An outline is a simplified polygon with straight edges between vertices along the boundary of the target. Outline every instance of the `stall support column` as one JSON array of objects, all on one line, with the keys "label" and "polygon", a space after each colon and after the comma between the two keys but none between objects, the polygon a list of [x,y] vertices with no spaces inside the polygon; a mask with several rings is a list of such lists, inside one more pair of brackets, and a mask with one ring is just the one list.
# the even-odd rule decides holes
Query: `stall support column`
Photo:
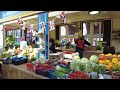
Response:
[{"label": "stall support column", "polygon": [[[44,20],[45,24],[45,56],[47,60],[49,58],[48,54],[49,56],[49,29],[48,22],[49,24],[48,19],[48,12],[43,13],[39,14],[38,15],[38,32],[42,29],[41,24]],[[38,53],[38,58],[40,58],[41,54],[41,52]],[[42,39],[39,37],[38,40],[40,43]],[[40,48],[40,45],[38,45],[38,48]]]}]

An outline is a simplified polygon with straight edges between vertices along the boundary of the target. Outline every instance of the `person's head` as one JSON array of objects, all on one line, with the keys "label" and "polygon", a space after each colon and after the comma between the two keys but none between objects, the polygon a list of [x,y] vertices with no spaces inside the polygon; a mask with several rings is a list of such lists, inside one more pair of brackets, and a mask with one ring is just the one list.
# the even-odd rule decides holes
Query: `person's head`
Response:
[{"label": "person's head", "polygon": [[85,39],[84,36],[80,37],[84,40]]},{"label": "person's head", "polygon": [[84,36],[82,36],[78,38],[82,39],[80,40],[84,40]]},{"label": "person's head", "polygon": [[50,41],[54,41],[54,39],[52,38],[50,38]]}]

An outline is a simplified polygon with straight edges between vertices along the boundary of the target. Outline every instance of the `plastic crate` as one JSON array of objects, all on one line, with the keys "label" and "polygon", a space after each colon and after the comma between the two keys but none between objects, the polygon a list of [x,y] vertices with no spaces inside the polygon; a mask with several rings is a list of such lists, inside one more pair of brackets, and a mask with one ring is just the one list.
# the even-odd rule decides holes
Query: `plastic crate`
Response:
[{"label": "plastic crate", "polygon": [[36,74],[44,76],[50,78],[50,74],[48,73],[51,71],[47,71],[39,70],[37,67],[36,69]]},{"label": "plastic crate", "polygon": [[66,70],[70,71],[67,73],[70,73],[72,71],[69,66],[61,64],[58,65],[62,68],[68,69]]},{"label": "plastic crate", "polygon": [[12,60],[12,64],[16,65],[20,65],[21,63],[21,61],[19,60]]},{"label": "plastic crate", "polygon": [[12,62],[12,60],[10,59],[5,58],[4,60],[3,58],[3,64],[11,64]]},{"label": "plastic crate", "polygon": [[15,57],[10,60],[12,60],[12,64],[17,65],[24,64],[22,63],[27,63],[28,61],[27,57],[21,57],[17,58],[19,57]]},{"label": "plastic crate", "polygon": [[69,65],[59,64],[59,66],[67,69],[70,69],[70,65],[68,64]]},{"label": "plastic crate", "polygon": [[49,78],[52,79],[66,79],[67,74],[63,75],[65,76],[60,76],[56,74],[52,73],[56,70],[54,69],[53,71],[49,71]]},{"label": "plastic crate", "polygon": [[23,57],[22,60],[25,62],[23,63],[27,63],[28,62],[28,58],[27,57]]},{"label": "plastic crate", "polygon": [[35,65],[31,63],[27,63],[26,66],[28,71],[29,70],[33,72],[37,71],[36,70],[36,69]]}]

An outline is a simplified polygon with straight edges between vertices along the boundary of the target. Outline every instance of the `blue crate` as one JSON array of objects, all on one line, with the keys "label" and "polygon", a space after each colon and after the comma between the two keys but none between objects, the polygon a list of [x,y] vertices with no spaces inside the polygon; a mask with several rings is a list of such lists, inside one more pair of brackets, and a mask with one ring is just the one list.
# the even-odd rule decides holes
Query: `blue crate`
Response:
[{"label": "blue crate", "polygon": [[27,61],[27,57],[18,57],[20,58],[16,57],[12,57],[14,58],[11,58],[13,64],[15,65],[19,65],[25,63],[27,63],[28,59]]},{"label": "blue crate", "polygon": [[7,58],[4,58],[2,62],[4,63],[2,64],[11,64],[12,62],[12,60]]},{"label": "blue crate", "polygon": [[4,59],[3,64],[11,64],[11,61],[9,60],[5,60]]},{"label": "blue crate", "polygon": [[49,73],[49,71],[43,72],[45,71],[39,70],[36,68],[36,74],[44,76],[50,78]]}]

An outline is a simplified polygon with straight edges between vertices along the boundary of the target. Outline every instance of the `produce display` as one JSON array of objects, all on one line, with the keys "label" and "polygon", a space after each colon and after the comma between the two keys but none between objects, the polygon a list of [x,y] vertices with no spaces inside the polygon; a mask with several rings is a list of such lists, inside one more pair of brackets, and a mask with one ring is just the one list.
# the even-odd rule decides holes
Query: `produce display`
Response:
[{"label": "produce display", "polygon": [[54,67],[52,65],[39,63],[36,67],[38,70],[44,71],[48,71],[53,70]]},{"label": "produce display", "polygon": [[56,70],[62,72],[66,74],[70,73],[71,70],[66,68],[59,65],[57,65],[56,68]]},{"label": "produce display", "polygon": [[[107,70],[118,71],[120,71],[120,62],[117,57],[120,55],[116,56],[118,55],[115,55],[107,54],[107,57],[104,56],[106,55],[101,55],[100,57],[99,64],[104,64],[105,65]],[[101,57],[105,57],[103,58],[101,60]],[[108,57],[109,56],[111,57]]]},{"label": "produce display", "polygon": [[69,74],[67,78],[70,79],[90,79],[89,75],[85,72],[81,71],[73,71],[73,72]]},{"label": "produce display", "polygon": [[[57,53],[50,54],[50,56],[49,60],[46,60],[44,56],[41,56],[41,58],[37,60],[37,53],[34,48],[31,47],[33,46],[28,46],[28,48],[29,49],[20,51],[18,47],[18,51],[17,48],[14,55],[12,53],[14,52],[3,52],[2,55],[3,63],[6,64],[11,64],[19,65],[28,62],[26,65],[27,69],[34,72],[35,73],[39,75],[41,75],[47,77],[51,79],[120,79],[120,54],[114,54],[112,55],[111,53],[107,54],[100,54],[99,56],[93,55],[90,56],[90,58],[82,57],[84,58],[79,58],[79,54],[66,51],[68,52],[64,52],[62,53],[68,56],[66,56],[61,58],[61,54]],[[70,58],[65,59],[65,57],[69,57],[70,55]]]},{"label": "produce display", "polygon": [[52,65],[39,63],[36,67],[36,74],[44,76],[49,77],[49,71],[53,70],[54,68]]},{"label": "produce display", "polygon": [[[61,72],[57,70],[56,70],[51,74],[54,74],[61,78],[61,79],[64,78],[65,78],[65,73]],[[57,78],[56,77],[56,79],[57,79]]]},{"label": "produce display", "polygon": [[11,58],[11,53],[3,52],[1,56],[3,58],[9,58],[7,59]]},{"label": "produce display", "polygon": [[35,59],[37,55],[37,51],[36,53],[30,44],[28,47],[27,53],[26,51],[28,58],[28,59],[32,59],[32,61],[34,57]]},{"label": "produce display", "polygon": [[61,79],[65,79],[67,74],[68,74],[72,71],[71,70],[67,68],[62,66],[63,65],[57,65],[54,70],[50,72],[50,78],[52,79],[56,79],[60,78]]}]

